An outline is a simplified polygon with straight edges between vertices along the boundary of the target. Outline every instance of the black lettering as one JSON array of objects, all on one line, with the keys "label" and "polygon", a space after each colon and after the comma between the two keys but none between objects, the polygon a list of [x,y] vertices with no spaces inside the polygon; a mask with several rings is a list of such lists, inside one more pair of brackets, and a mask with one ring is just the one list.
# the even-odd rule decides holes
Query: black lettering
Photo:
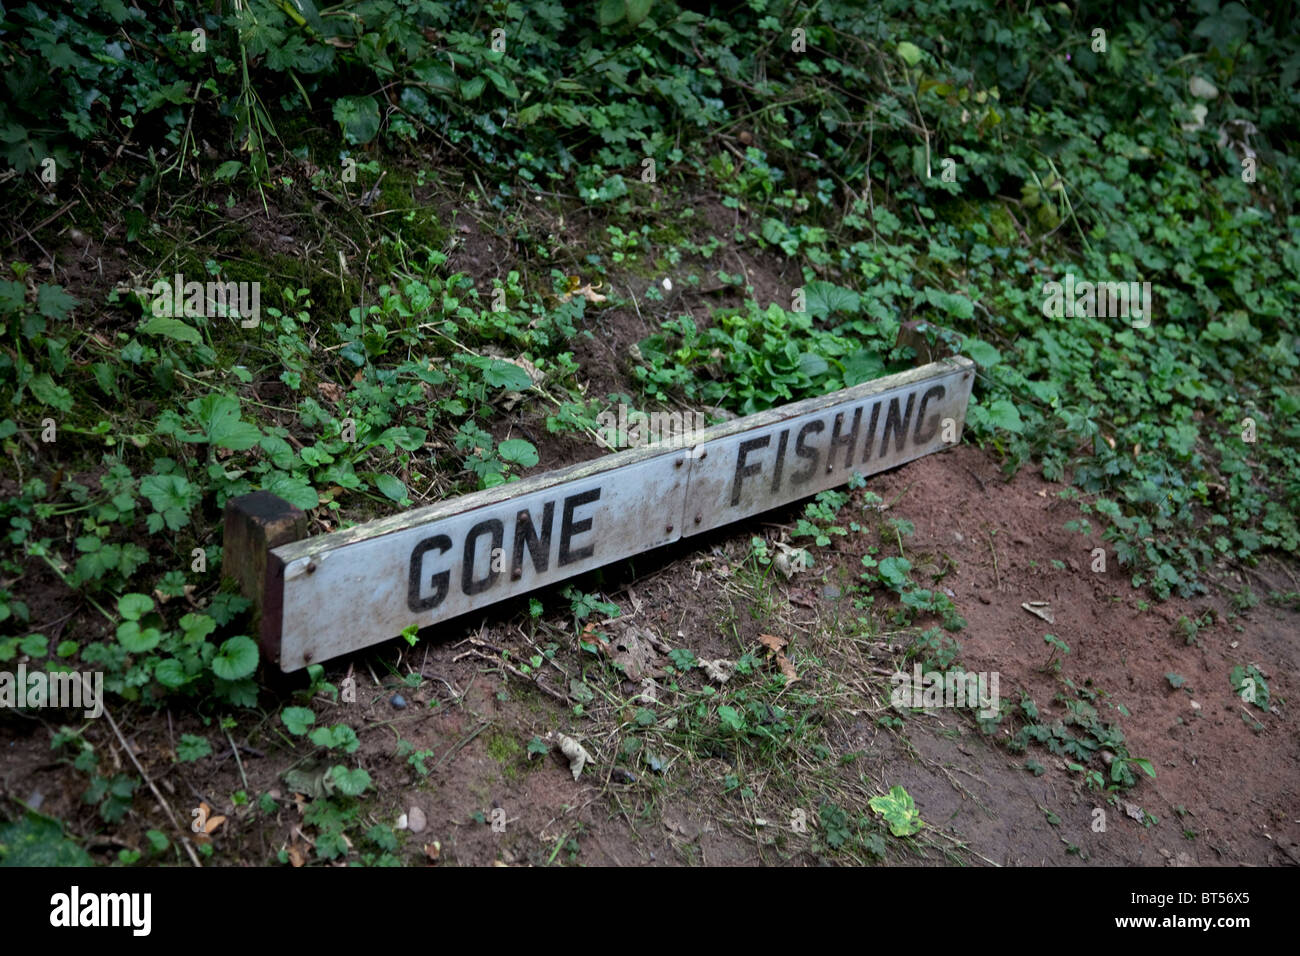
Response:
[{"label": "black lettering", "polygon": [[934,385],[923,394],[917,414],[916,427],[913,436],[913,446],[920,446],[932,440],[939,429],[940,417],[937,413],[931,420],[928,430],[923,434],[922,430],[927,404],[932,399],[942,399],[945,395],[945,388],[941,385]]},{"label": "black lettering", "polygon": [[553,502],[547,502],[544,506],[542,520],[542,531],[539,537],[527,511],[521,510],[516,514],[511,577],[515,580],[522,576],[524,551],[526,545],[532,556],[534,571],[539,574],[546,572],[549,567],[549,553],[551,544],[552,526],[555,507]]},{"label": "black lettering", "polygon": [[845,469],[851,467],[854,452],[862,415],[862,407],[855,409],[852,428],[847,435],[840,437],[840,432],[844,417],[844,412],[838,413],[834,418],[831,438],[828,450],[826,469],[827,473],[832,472],[835,448],[840,445],[847,446],[844,462]]},{"label": "black lettering", "polygon": [[898,397],[891,399],[882,436],[880,455],[884,456],[887,452],[891,432],[896,433],[895,447],[897,452],[903,452],[906,441],[906,434],[915,402],[915,393],[911,393],[907,399],[906,410],[899,421],[899,401]]},{"label": "black lettering", "polygon": [[797,438],[795,452],[797,457],[811,460],[809,466],[803,470],[792,474],[791,479],[793,484],[802,484],[810,480],[817,470],[820,455],[820,451],[806,446],[805,441],[809,433],[819,433],[824,431],[824,421],[816,420],[805,424],[800,430]]},{"label": "black lettering", "polygon": [[761,465],[757,463],[746,465],[746,459],[749,452],[766,447],[770,444],[770,435],[759,438],[755,438],[740,442],[731,498],[731,506],[736,506],[740,500],[742,482],[744,478],[757,474],[761,469]]},{"label": "black lettering", "polygon": [[434,575],[430,582],[434,593],[428,598],[421,598],[421,573],[424,554],[434,549],[440,554],[451,550],[452,542],[448,536],[439,534],[422,540],[413,549],[410,560],[408,587],[408,608],[413,612],[420,612],[435,608],[444,600],[448,592],[449,578],[449,571],[444,570]]},{"label": "black lettering", "polygon": [[579,506],[599,500],[601,488],[595,488],[588,491],[567,497],[564,503],[558,562],[560,567],[591,557],[594,553],[594,544],[575,550],[570,550],[570,544],[572,537],[590,530],[594,519],[586,518],[576,522],[572,519],[574,512]]},{"label": "black lettering", "polygon": [[496,582],[500,572],[492,569],[490,560],[487,576],[477,581],[473,579],[477,538],[487,531],[491,533],[493,550],[499,549],[503,546],[504,532],[503,522],[498,519],[487,519],[473,526],[466,537],[462,563],[462,590],[467,596],[485,592]]},{"label": "black lettering", "polygon": [[881,403],[877,402],[873,407],[865,435],[864,454],[862,461],[865,464],[869,459],[874,443],[874,439],[879,418]]},{"label": "black lettering", "polygon": [[779,492],[783,471],[785,454],[788,442],[789,429],[786,429],[781,432],[779,439],[771,491],[774,495]]}]

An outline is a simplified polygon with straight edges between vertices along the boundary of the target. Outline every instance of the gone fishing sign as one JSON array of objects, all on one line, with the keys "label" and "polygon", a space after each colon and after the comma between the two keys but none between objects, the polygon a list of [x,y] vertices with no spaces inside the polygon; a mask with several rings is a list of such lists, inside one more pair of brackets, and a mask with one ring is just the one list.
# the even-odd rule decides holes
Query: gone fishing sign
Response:
[{"label": "gone fishing sign", "polygon": [[390,639],[411,625],[425,627],[687,537],[737,521],[849,481],[854,473],[873,474],[949,446],[959,440],[975,371],[970,359],[954,358],[705,429],[688,448],[641,447],[322,536],[304,538],[267,551],[261,598],[263,649],[286,673]]}]

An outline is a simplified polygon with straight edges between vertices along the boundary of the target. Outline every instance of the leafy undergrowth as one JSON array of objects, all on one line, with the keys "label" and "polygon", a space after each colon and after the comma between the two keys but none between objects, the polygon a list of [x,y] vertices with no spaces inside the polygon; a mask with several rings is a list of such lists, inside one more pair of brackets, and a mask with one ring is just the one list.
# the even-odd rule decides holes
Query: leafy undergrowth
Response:
[{"label": "leafy undergrowth", "polygon": [[[104,672],[111,708],[181,706],[234,727],[266,699],[246,601],[222,587],[221,511],[228,498],[264,488],[308,511],[318,532],[518,478],[523,472],[601,453],[596,420],[614,402],[742,414],[879,377],[910,365],[916,348],[897,344],[902,322],[918,320],[930,346],[967,354],[981,366],[967,432],[1013,471],[1030,463],[1074,486],[1070,529],[1104,535],[1111,559],[1158,598],[1202,592],[1229,566],[1300,549],[1300,466],[1296,129],[1300,44],[1285,11],[1218,4],[1012,8],[982,3],[707,6],[606,0],[582,15],[555,3],[485,5],[377,0],[343,9],[253,1],[227,13],[180,0],[156,17],[127,2],[76,0],[52,14],[31,5],[5,13],[4,204],[12,248],[0,280],[0,447],[13,468],[0,477],[0,665]],[[723,706],[699,682],[645,728],[678,721],[653,747],[727,748],[769,767],[806,748],[810,702],[758,677]],[[1036,724],[1032,699],[1019,705],[1014,746],[1063,751],[1098,786],[1132,787],[1139,764],[1099,715],[1097,689],[1065,685],[1077,733]],[[897,526],[898,552],[868,551],[862,565],[908,615],[929,615],[931,643],[965,623],[940,589],[914,584]],[[133,769],[101,768],[88,729],[53,730],[104,823],[117,823],[141,791]],[[321,831],[342,835],[360,814],[364,769],[341,760],[323,772],[343,795]],[[819,809],[824,827],[875,855],[880,833],[833,803]],[[606,339],[619,341],[613,389],[599,395],[581,361]],[[800,530],[830,541],[840,498],[822,496]],[[1122,315],[1095,289],[1063,302],[1063,288],[1137,283]],[[787,277],[758,291],[737,250]],[[262,285],[258,315],[226,292],[244,281]],[[365,851],[386,862],[391,840],[376,831]],[[27,817],[15,841],[54,831]],[[174,289],[174,276],[220,289]]]}]

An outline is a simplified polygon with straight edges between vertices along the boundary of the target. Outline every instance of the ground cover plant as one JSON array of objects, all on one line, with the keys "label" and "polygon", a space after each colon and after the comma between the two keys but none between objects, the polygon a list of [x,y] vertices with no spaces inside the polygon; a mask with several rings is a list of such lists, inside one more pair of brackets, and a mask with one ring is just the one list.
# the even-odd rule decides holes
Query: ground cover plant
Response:
[{"label": "ground cover plant", "polygon": [[[1198,651],[1257,607],[1296,608],[1294,565],[1257,595],[1250,574],[1300,551],[1299,240],[1300,37],[1290,7],[1230,2],[1011,5],[990,0],[701,4],[637,0],[472,3],[393,0],[206,3],[72,2],[1,7],[0,175],[6,249],[0,265],[0,668],[102,673],[109,721],[6,708],[7,732],[41,741],[72,782],[53,816],[6,784],[0,815],[0,862],[83,857],[99,862],[413,863],[441,858],[384,804],[388,775],[418,789],[473,754],[523,788],[564,748],[548,731],[586,740],[641,796],[613,800],[621,819],[663,814],[697,776],[717,778],[708,805],[784,859],[796,845],[755,825],[770,778],[808,771],[781,811],[798,804],[819,856],[850,862],[975,852],[929,821],[897,779],[867,780],[840,723],[888,700],[888,682],[860,683],[829,666],[957,668],[972,625],[942,548],[918,540],[907,506],[854,484],[793,509],[784,528],[746,528],[726,547],[709,620],[721,637],[693,645],[665,621],[656,689],[617,646],[632,597],[601,576],[539,594],[496,621],[511,639],[476,636],[471,658],[516,689],[478,709],[427,673],[418,636],[328,670],[316,665],[289,690],[268,676],[248,602],[223,575],[221,512],[230,498],[264,489],[307,511],[317,534],[605,454],[597,416],[615,406],[694,411],[715,422],[871,380],[940,354],[965,354],[980,367],[964,435],[1002,472],[979,487],[992,496],[1028,470],[1055,485],[1051,521],[1089,567],[1142,607],[1222,598],[1225,610],[1178,604],[1176,650]],[[1118,807],[1161,772],[1122,727],[1132,709],[1073,652],[1080,638],[1044,628],[1044,667],[991,718],[966,723],[1035,775],[1058,756],[1069,778]],[[1217,686],[1252,735],[1271,727],[1287,697],[1267,665],[1242,656]],[[853,601],[819,639],[767,641],[805,578]],[[149,787],[157,775],[216,774],[219,762],[235,779],[196,831]],[[577,824],[552,838],[535,862],[580,862],[584,835]],[[344,679],[388,710],[362,719],[342,713]],[[493,809],[481,795],[456,825],[492,830]],[[125,744],[132,729],[163,742],[152,764]],[[494,712],[522,688],[534,726]],[[916,715],[887,712],[870,726],[903,735]],[[453,739],[441,746],[415,732],[426,713]],[[261,778],[243,764],[253,751],[282,763]],[[315,843],[284,838],[293,810]],[[1175,665],[1160,693],[1191,695]]]}]

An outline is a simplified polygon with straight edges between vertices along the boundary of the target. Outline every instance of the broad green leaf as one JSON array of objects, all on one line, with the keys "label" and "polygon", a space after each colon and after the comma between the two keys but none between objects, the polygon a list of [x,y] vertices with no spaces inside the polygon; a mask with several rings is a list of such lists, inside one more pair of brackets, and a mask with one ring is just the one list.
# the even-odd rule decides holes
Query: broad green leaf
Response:
[{"label": "broad green leaf", "polygon": [[958,319],[967,320],[973,317],[974,311],[974,306],[971,300],[962,295],[933,288],[927,288],[925,294],[928,302],[933,306]]},{"label": "broad green leaf", "polygon": [[805,305],[807,313],[814,318],[822,319],[834,312],[858,312],[860,307],[860,298],[856,292],[822,280],[818,280],[807,284],[805,288]]},{"label": "broad green leaf", "polygon": [[70,391],[54,382],[49,374],[41,373],[33,378],[29,383],[29,387],[35,398],[43,404],[65,413],[71,411],[73,402]]},{"label": "broad green leaf", "polygon": [[407,490],[403,482],[391,475],[381,474],[376,477],[376,486],[380,492],[393,501],[399,503],[407,498]]},{"label": "broad green leaf", "polygon": [[212,660],[211,665],[214,674],[223,680],[235,681],[251,675],[256,669],[259,656],[257,644],[249,637],[241,635],[226,640]]},{"label": "broad green leaf", "polygon": [[310,481],[279,471],[273,471],[261,484],[261,489],[284,499],[293,506],[304,511],[310,511],[322,503]]},{"label": "broad green leaf", "polygon": [[77,300],[65,292],[62,286],[51,284],[43,284],[38,288],[37,301],[37,307],[39,312],[48,318],[59,320],[66,318],[68,313],[76,306]]},{"label": "broad green leaf", "polygon": [[306,707],[285,707],[281,714],[281,720],[289,731],[297,737],[306,734],[316,719],[314,712]]},{"label": "broad green leaf", "polygon": [[159,662],[154,671],[154,679],[161,685],[170,689],[175,689],[184,685],[189,679],[184,667],[178,659],[168,658]]},{"label": "broad green leaf", "polygon": [[144,653],[154,649],[161,640],[162,634],[158,629],[151,627],[141,628],[139,622],[134,620],[127,620],[117,626],[116,635],[122,646],[129,652],[135,654]]},{"label": "broad green leaf", "polygon": [[897,837],[909,836],[919,831],[924,825],[910,795],[902,786],[893,786],[889,794],[874,797],[868,802],[871,809],[883,817],[889,825],[892,834]]},{"label": "broad green leaf", "polygon": [[336,786],[343,793],[350,796],[359,796],[370,786],[371,778],[366,770],[360,768],[349,770],[341,765],[337,765],[332,768],[331,775]]},{"label": "broad green leaf", "polygon": [[526,371],[512,363],[494,359],[485,368],[483,372],[484,382],[491,387],[505,389],[509,391],[523,391],[531,387],[532,380]]},{"label": "broad green leaf", "polygon": [[530,467],[538,464],[539,460],[538,452],[534,445],[526,440],[516,438],[503,441],[498,447],[498,453],[503,460],[517,464],[523,467]]},{"label": "broad green leaf", "polygon": [[319,506],[319,497],[310,482],[302,478],[277,471],[271,473],[262,483],[263,490],[270,492],[306,512]]},{"label": "broad green leaf", "polygon": [[207,738],[201,736],[189,734],[182,734],[176,749],[177,758],[182,762],[194,762],[212,754],[212,748]]},{"label": "broad green leaf", "polygon": [[129,593],[120,597],[117,603],[118,610],[125,620],[137,621],[153,610],[155,606],[153,601],[149,596],[138,593]]},{"label": "broad green leaf", "polygon": [[204,433],[204,439],[210,444],[236,451],[246,450],[257,444],[262,434],[256,427],[241,420],[239,401],[235,396],[226,394],[214,393],[188,403],[186,407],[198,421]]},{"label": "broad green leaf", "polygon": [[598,22],[601,27],[611,26],[624,18],[626,14],[626,5],[625,0],[601,0],[598,10]]},{"label": "broad green leaf", "polygon": [[996,348],[979,339],[967,338],[962,346],[961,351],[983,368],[989,368],[1001,362],[1001,354]]},{"label": "broad green leaf", "polygon": [[1010,401],[1004,399],[993,402],[988,409],[988,422],[995,427],[1020,434],[1023,430],[1023,424],[1017,409]]},{"label": "broad green leaf", "polygon": [[918,46],[907,41],[901,41],[896,48],[899,55],[909,67],[914,67],[919,63],[923,56],[923,52]]},{"label": "broad green leaf", "polygon": [[381,120],[378,103],[373,96],[345,96],[336,100],[333,109],[333,117],[341,126],[346,140],[353,144],[364,144],[370,142],[378,132]]},{"label": "broad green leaf", "polygon": [[202,344],[201,333],[180,319],[161,316],[154,316],[139,326],[139,331],[143,333],[162,336],[178,341],[194,344]]},{"label": "broad green leaf", "polygon": [[647,18],[653,6],[653,0],[626,0],[625,11],[627,20],[630,26],[636,27]]}]

